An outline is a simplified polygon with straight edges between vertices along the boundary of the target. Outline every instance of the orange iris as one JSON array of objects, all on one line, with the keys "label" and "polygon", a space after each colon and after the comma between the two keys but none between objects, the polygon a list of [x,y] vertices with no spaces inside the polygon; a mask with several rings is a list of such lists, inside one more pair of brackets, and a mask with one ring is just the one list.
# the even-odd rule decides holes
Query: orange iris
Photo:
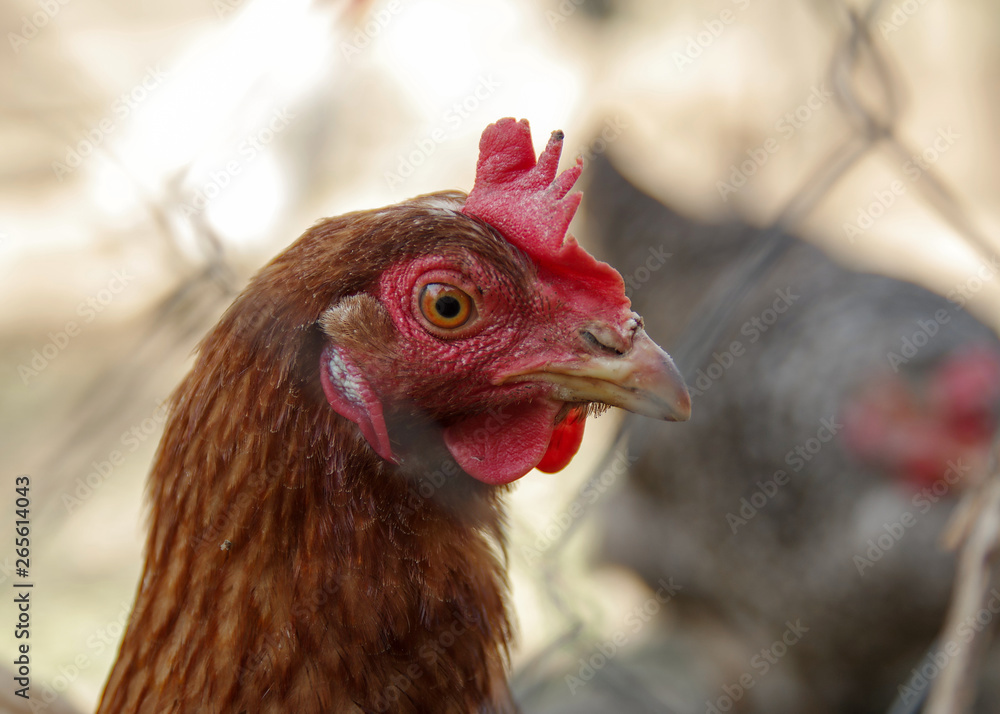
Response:
[{"label": "orange iris", "polygon": [[461,327],[468,322],[473,313],[473,300],[469,295],[457,287],[442,283],[430,283],[423,287],[419,300],[420,308],[423,315],[432,325],[441,328],[448,329]]}]

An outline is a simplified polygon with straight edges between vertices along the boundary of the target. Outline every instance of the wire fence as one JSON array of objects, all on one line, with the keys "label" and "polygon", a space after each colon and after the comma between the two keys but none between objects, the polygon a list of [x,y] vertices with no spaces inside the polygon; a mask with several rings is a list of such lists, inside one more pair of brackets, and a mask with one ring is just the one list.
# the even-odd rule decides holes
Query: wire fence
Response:
[{"label": "wire fence", "polygon": [[[815,3],[813,7],[818,23],[835,16],[831,31],[839,37],[826,68],[826,78],[833,90],[835,100],[852,131],[832,144],[765,229],[766,237],[750,244],[731,268],[716,277],[693,312],[698,316],[669,350],[691,385],[697,369],[708,364],[723,335],[747,318],[743,311],[747,294],[763,283],[794,242],[790,236],[806,231],[805,221],[839,184],[847,182],[863,160],[879,153],[899,165],[922,151],[907,142],[899,128],[905,92],[892,68],[901,60],[894,56],[878,29],[889,11],[901,9],[876,0],[856,9],[845,2]],[[539,574],[551,608],[562,620],[562,634],[521,667],[514,681],[515,692],[528,708],[545,700],[554,659],[585,663],[597,643],[607,640],[608,633],[596,628],[564,575],[567,549],[596,508],[584,495],[595,487],[617,457],[631,449],[640,450],[654,438],[648,419],[625,417],[604,459],[591,470],[591,475],[571,502],[582,512],[544,552]],[[977,530],[978,541],[970,536],[956,580],[948,627],[953,633],[957,623],[983,609],[991,588],[995,586],[998,506],[994,499],[1000,476],[991,465],[991,478],[968,502],[978,503],[976,526],[966,523],[967,530]],[[889,714],[955,714],[970,711],[988,637],[969,645],[961,660],[931,686],[929,697],[904,697],[903,689],[889,710]],[[635,670],[635,663],[604,656],[591,675],[627,711],[683,713],[691,710],[689,704],[662,687],[650,687],[650,678]],[[921,201],[934,212],[985,261],[993,259],[996,244],[976,224],[954,190],[930,165],[918,185]],[[860,87],[862,77],[874,79],[874,86]]]},{"label": "wire fence", "polygon": [[[131,321],[115,342],[116,361],[89,376],[50,417],[73,427],[55,439],[47,432],[22,448],[47,456],[36,465],[37,472],[64,475],[40,493],[40,509],[55,521],[64,513],[74,475],[84,472],[93,458],[94,444],[116,444],[123,423],[140,424],[149,414],[150,384],[170,383],[177,366],[184,363],[192,346],[239,291],[245,271],[201,212],[178,213],[175,209],[192,201],[181,176],[165,195],[147,203],[162,249],[164,272],[172,273],[168,288],[151,309]],[[906,92],[892,68],[898,63],[877,29],[891,8],[876,0],[856,9],[844,1],[812,4],[817,23],[828,23],[838,39],[825,73],[850,132],[831,141],[827,152],[767,226],[768,239],[752,244],[729,271],[716,277],[695,310],[699,317],[670,350],[690,381],[698,367],[706,364],[722,335],[746,318],[740,311],[747,294],[762,283],[793,244],[790,236],[801,230],[818,205],[855,172],[862,161],[878,153],[899,164],[921,150],[907,142],[899,128]],[[586,496],[632,447],[651,438],[642,420],[627,418],[616,432],[610,448],[571,502],[576,515],[543,552],[536,572],[551,611],[558,613],[560,635],[516,671],[512,687],[528,712],[550,682],[551,663],[559,658],[574,661],[587,654],[606,634],[596,629],[564,575],[566,553],[598,507]],[[997,582],[991,568],[995,557],[996,478],[984,483],[982,505],[967,521],[968,545],[955,590],[954,621],[982,606],[983,597]],[[916,185],[922,201],[986,261],[995,254],[995,242],[976,223],[954,189],[929,165]],[[685,712],[685,704],[666,687],[650,688],[648,678],[621,659],[609,658],[594,676],[632,711]],[[983,653],[970,649],[961,667],[952,667],[953,678],[941,678],[932,688],[929,703],[894,704],[890,714],[963,712]]]}]

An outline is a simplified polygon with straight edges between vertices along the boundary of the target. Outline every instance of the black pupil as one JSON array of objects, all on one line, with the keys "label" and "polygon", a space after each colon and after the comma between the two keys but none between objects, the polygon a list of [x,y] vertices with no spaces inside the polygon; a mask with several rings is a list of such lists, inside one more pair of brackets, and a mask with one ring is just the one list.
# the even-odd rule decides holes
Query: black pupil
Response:
[{"label": "black pupil", "polygon": [[455,318],[461,312],[461,305],[458,299],[453,296],[447,295],[438,298],[435,303],[435,308],[439,315],[447,319]]}]

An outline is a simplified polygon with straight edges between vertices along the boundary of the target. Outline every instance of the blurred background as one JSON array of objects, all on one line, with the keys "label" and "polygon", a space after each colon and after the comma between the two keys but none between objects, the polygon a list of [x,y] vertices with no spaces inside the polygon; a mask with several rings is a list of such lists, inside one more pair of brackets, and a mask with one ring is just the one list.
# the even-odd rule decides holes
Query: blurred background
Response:
[{"label": "blurred background", "polygon": [[[996,271],[1000,41],[1000,7],[985,1],[820,2],[595,0],[376,1],[216,0],[146,3],[11,0],[0,9],[0,272],[0,353],[4,382],[0,429],[9,505],[19,473],[32,476],[33,683],[87,712],[96,705],[135,592],[144,542],[143,482],[164,422],[160,405],[189,366],[193,348],[254,271],[321,217],[393,203],[423,192],[472,187],[479,134],[505,115],[529,119],[539,148],[552,130],[566,131],[565,166],[582,153],[586,198],[573,230],[595,253],[619,267],[648,326],[695,387],[693,423],[651,432],[613,413],[596,420],[572,468],[556,476],[529,474],[510,498],[511,565],[520,641],[513,655],[514,687],[526,711],[915,711],[946,663],[920,671],[937,650],[956,565],[944,537],[972,487],[985,478],[1000,389]],[[0,579],[13,580],[13,551],[0,551]],[[969,638],[986,649],[993,611]],[[991,711],[994,691],[980,682],[979,711]],[[6,661],[17,645],[4,627],[0,650]],[[13,505],[0,515],[4,533],[13,522]],[[6,596],[0,618],[14,622]]]}]

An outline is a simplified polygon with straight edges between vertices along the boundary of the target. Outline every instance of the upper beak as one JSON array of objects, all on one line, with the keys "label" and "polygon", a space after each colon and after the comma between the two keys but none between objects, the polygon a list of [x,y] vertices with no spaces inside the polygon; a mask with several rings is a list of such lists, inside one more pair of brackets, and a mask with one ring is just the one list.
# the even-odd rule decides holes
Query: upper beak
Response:
[{"label": "upper beak", "polygon": [[568,402],[598,402],[622,408],[638,414],[668,421],[687,421],[690,417],[691,406],[690,397],[683,379],[669,355],[651,340],[642,328],[635,333],[631,348],[622,355],[586,355],[565,364],[549,364],[530,372],[509,376],[504,382],[525,381],[542,381],[555,386],[554,398]]}]

